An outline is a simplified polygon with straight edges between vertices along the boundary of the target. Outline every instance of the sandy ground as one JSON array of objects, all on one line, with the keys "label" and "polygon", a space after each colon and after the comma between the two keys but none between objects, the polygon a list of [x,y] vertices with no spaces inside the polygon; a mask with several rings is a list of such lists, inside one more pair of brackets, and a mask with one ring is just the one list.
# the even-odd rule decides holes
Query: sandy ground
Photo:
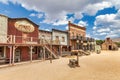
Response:
[{"label": "sandy ground", "polygon": [[17,66],[4,68],[0,69],[0,80],[120,80],[120,50],[118,51],[102,51],[102,53],[100,54],[96,54],[94,53],[89,56],[84,56],[80,57],[79,61],[80,65],[80,67],[72,68],[71,69],[68,65],[69,59],[73,58],[74,57],[65,58],[61,58],[53,61],[53,63],[50,63],[50,61],[39,62],[35,63],[26,64]]}]

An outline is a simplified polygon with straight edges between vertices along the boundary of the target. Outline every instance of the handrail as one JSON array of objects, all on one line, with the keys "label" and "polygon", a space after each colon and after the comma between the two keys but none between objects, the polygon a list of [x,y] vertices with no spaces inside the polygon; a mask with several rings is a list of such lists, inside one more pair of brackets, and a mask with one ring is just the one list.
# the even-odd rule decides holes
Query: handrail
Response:
[{"label": "handrail", "polygon": [[[47,44],[45,44],[53,53],[58,56],[58,50],[57,52],[54,48],[50,47],[52,46],[52,42],[51,44],[47,42],[46,38],[45,41]],[[51,48],[52,48],[52,49],[51,50]],[[55,54],[55,53],[56,53],[57,54]]]}]

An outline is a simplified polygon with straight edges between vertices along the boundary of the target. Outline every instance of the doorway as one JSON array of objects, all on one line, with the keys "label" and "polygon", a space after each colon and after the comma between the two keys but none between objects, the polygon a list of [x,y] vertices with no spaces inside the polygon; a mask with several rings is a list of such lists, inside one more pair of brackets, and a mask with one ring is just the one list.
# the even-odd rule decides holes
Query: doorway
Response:
[{"label": "doorway", "polygon": [[21,60],[21,50],[20,49],[16,49],[15,52],[15,60],[16,62],[20,62]]},{"label": "doorway", "polygon": [[109,46],[109,50],[112,50],[112,46],[110,44]]}]

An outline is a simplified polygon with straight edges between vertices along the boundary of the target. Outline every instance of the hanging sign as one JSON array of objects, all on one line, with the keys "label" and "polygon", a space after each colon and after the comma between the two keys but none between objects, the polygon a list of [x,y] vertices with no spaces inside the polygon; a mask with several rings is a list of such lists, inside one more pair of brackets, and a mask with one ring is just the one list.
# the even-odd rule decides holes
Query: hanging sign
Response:
[{"label": "hanging sign", "polygon": [[21,21],[16,21],[15,24],[14,24],[16,29],[23,32],[30,33],[34,31],[34,26],[32,24],[25,20]]}]

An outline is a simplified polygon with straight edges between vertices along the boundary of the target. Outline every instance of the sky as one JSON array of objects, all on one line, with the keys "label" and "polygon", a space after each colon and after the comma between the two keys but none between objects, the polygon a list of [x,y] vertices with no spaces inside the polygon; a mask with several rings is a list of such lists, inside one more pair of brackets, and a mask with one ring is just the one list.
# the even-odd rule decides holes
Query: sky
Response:
[{"label": "sky", "polygon": [[75,24],[79,25],[83,27],[86,27],[86,36],[88,37],[92,37],[96,39],[101,39],[103,40],[108,37],[112,38],[116,38],[120,37],[120,0],[0,0],[0,14],[1,14],[5,15],[11,18],[27,18],[29,19],[40,26],[39,29],[50,31],[53,28],[61,30],[67,30],[68,28],[67,23],[68,25],[68,21],[70,21]]}]

